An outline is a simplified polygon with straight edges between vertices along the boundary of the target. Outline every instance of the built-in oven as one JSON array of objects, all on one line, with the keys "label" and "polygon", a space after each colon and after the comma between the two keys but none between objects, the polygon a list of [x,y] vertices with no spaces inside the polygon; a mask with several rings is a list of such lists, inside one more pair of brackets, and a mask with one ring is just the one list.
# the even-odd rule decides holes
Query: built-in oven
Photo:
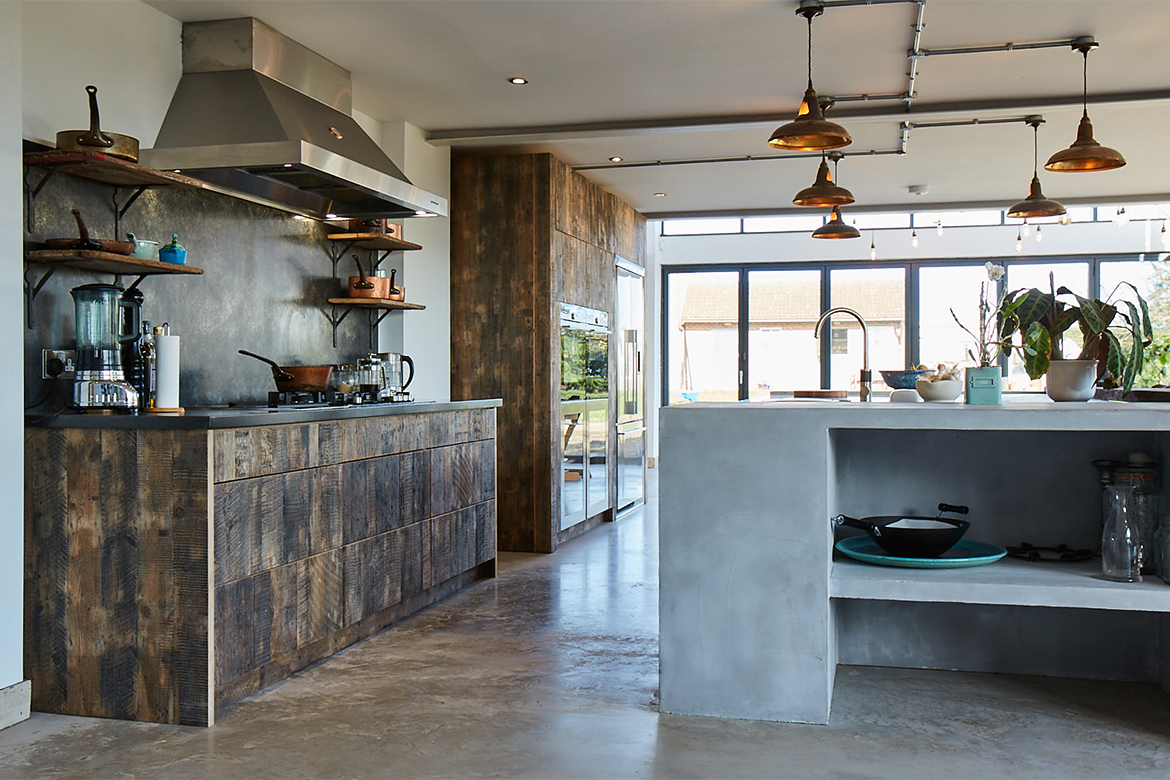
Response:
[{"label": "built-in oven", "polygon": [[609,343],[608,314],[603,311],[562,303],[560,323],[561,341],[560,443],[561,447],[561,506],[560,529],[564,530],[611,508],[609,484]]}]

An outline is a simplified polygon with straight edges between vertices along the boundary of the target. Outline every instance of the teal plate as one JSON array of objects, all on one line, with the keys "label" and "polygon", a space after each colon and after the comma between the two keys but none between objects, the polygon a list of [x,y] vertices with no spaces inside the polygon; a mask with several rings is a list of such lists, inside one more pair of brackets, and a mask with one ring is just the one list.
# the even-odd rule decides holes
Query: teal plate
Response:
[{"label": "teal plate", "polygon": [[937,558],[918,558],[898,557],[890,555],[867,536],[858,536],[840,540],[835,544],[835,548],[848,557],[871,564],[905,568],[930,569],[945,569],[971,567],[994,563],[1007,555],[1004,548],[989,544],[961,539],[953,548]]}]

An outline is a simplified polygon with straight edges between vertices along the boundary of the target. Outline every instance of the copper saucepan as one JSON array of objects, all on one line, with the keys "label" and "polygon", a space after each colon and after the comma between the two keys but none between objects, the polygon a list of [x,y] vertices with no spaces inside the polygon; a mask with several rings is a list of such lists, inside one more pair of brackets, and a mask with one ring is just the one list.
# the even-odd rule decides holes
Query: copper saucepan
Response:
[{"label": "copper saucepan", "polygon": [[139,155],[139,140],[131,136],[101,131],[96,86],[90,85],[85,88],[89,96],[90,130],[67,130],[58,132],[56,136],[56,148],[61,150],[98,152],[137,163]]},{"label": "copper saucepan", "polygon": [[240,354],[254,358],[270,365],[278,392],[320,392],[330,389],[330,381],[333,369],[333,365],[319,366],[282,366],[274,361],[254,353],[240,349]]}]

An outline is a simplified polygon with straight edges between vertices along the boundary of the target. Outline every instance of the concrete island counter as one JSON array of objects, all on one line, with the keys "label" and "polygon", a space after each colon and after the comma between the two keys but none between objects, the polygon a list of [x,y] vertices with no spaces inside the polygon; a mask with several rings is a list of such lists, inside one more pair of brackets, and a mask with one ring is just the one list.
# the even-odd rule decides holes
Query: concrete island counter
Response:
[{"label": "concrete island counter", "polygon": [[1034,563],[1009,557],[984,567],[943,570],[904,569],[866,564],[835,554],[831,518],[840,513],[858,517],[901,514],[934,515],[940,502],[970,506],[968,539],[1004,546],[1022,544],[1101,549],[1101,490],[1092,461],[1148,452],[1159,464],[1160,491],[1165,494],[1170,452],[1170,408],[1157,404],[1015,402],[993,407],[934,404],[781,402],[672,405],[660,411],[660,693],[663,712],[791,722],[828,723],[837,664],[977,671],[1158,682],[1170,691],[1170,587],[1152,574],[1139,584],[1100,580],[1100,558],[1083,563]]},{"label": "concrete island counter", "polygon": [[496,409],[499,399],[467,402],[283,411],[224,410],[173,417],[64,415],[26,427],[26,572],[25,673],[32,682],[32,708],[44,712],[210,726],[217,710],[496,573]]}]

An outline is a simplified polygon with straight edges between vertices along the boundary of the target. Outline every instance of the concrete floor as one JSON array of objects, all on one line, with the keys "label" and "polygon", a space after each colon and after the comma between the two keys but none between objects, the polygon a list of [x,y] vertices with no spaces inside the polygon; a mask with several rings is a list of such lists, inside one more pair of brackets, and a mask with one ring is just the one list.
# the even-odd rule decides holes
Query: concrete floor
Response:
[{"label": "concrete floor", "polygon": [[235,706],[213,730],[33,714],[32,719],[0,733],[0,778],[110,777],[618,777],[1170,777],[1170,700],[1157,686],[989,675],[845,667],[838,672],[832,725],[817,727],[661,715],[657,713],[657,523],[654,504],[591,533],[550,556],[504,554],[499,576]]}]

